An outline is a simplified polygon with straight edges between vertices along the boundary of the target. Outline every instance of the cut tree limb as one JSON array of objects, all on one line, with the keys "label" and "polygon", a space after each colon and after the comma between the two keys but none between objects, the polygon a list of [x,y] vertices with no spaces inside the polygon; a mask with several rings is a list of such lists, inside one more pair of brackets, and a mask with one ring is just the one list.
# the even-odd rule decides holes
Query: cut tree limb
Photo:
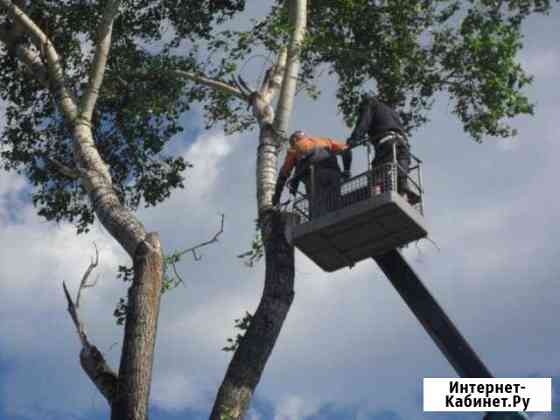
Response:
[{"label": "cut tree limb", "polygon": [[99,263],[99,251],[95,246],[96,254],[95,260],[91,262],[83,276],[78,289],[76,300],[74,302],[64,281],[63,288],[68,305],[68,311],[76,328],[82,347],[80,353],[80,364],[87,375],[106,399],[110,406],[113,402],[116,394],[118,381],[117,375],[110,367],[97,347],[91,344],[86,333],[84,324],[80,318],[79,309],[81,294],[84,288],[95,287],[95,283],[88,282],[88,278]]},{"label": "cut tree limb", "polygon": [[118,394],[112,406],[111,420],[143,420],[147,419],[157,327],[162,290],[163,268],[163,257],[159,235],[155,233],[149,233],[137,248],[134,260],[134,278],[131,286],[128,291],[128,299],[124,338],[119,369]]}]

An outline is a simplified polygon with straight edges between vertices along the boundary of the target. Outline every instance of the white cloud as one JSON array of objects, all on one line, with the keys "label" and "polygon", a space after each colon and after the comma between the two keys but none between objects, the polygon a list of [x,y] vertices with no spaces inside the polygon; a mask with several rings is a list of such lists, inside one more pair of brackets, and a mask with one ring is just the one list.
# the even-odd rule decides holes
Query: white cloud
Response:
[{"label": "white cloud", "polygon": [[227,137],[221,133],[213,132],[200,136],[196,141],[184,154],[185,160],[194,164],[194,167],[188,171],[188,188],[196,200],[206,200],[212,192],[218,177],[223,177],[227,176],[224,172],[224,165],[226,157],[231,154],[234,148],[239,141],[239,136]]},{"label": "white cloud", "polygon": [[295,395],[291,395],[278,402],[274,418],[274,420],[302,420],[317,411],[319,407],[310,405],[300,397]]},{"label": "white cloud", "polygon": [[9,223],[10,219],[16,219],[18,216],[18,206],[21,204],[18,195],[24,188],[26,184],[24,178],[14,173],[4,173],[0,178],[0,223],[5,224]]},{"label": "white cloud", "polygon": [[154,379],[152,387],[152,401],[161,408],[170,411],[179,411],[188,408],[192,408],[200,405],[202,398],[199,387],[191,380],[180,373],[171,371],[164,375],[159,375]]},{"label": "white cloud", "polygon": [[255,410],[254,409],[250,409],[248,413],[248,420],[262,420],[262,416]]}]

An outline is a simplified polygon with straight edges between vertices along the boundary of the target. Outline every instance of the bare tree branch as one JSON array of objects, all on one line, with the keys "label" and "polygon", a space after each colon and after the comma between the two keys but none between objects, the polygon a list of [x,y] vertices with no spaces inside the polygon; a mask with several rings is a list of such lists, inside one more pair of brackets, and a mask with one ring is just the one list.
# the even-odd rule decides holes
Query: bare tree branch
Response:
[{"label": "bare tree branch", "polygon": [[177,270],[175,262],[172,262],[172,266],[174,273],[178,280],[178,284],[177,282],[178,285],[179,283],[185,285],[184,280]]},{"label": "bare tree branch", "polygon": [[210,240],[203,242],[192,247],[184,250],[178,253],[178,256],[186,255],[185,254],[190,252],[192,253],[195,260],[199,260],[201,258],[197,257],[196,251],[201,248],[209,245],[213,243],[218,242],[219,236],[223,233],[224,225],[224,214],[222,214],[221,217],[220,229],[218,231]]},{"label": "bare tree branch", "polygon": [[110,404],[114,401],[117,389],[118,378],[116,373],[110,367],[105,360],[98,348],[90,343],[86,333],[84,325],[80,318],[79,311],[79,307],[82,289],[95,286],[95,282],[88,282],[88,279],[93,270],[98,266],[99,260],[99,253],[97,247],[94,243],[96,254],[95,259],[91,262],[83,276],[79,286],[75,303],[72,299],[65,282],[63,282],[63,289],[68,305],[68,311],[76,328],[82,347],[80,354],[80,362],[82,367],[88,376]]},{"label": "bare tree branch", "polygon": [[92,283],[87,282],[90,275],[94,269],[98,266],[99,262],[99,252],[96,244],[94,242],[95,253],[96,251],[95,259],[91,261],[91,262],[83,276],[78,291],[76,299],[76,310],[79,309],[80,299],[82,290],[86,288],[94,287],[97,282],[97,279]]},{"label": "bare tree branch", "polygon": [[80,177],[80,173],[77,169],[73,169],[57,160],[53,158],[47,157],[47,160],[55,166],[58,171],[59,172],[63,175],[69,178],[74,180],[78,180]]},{"label": "bare tree branch", "polygon": [[112,29],[121,1],[119,0],[112,0],[107,3],[101,21],[97,30],[97,34],[96,38],[97,43],[91,70],[90,77],[86,91],[81,101],[80,108],[82,118],[91,123],[91,119],[103,80],[110,49],[112,36]]},{"label": "bare tree branch", "polygon": [[197,74],[190,72],[179,70],[178,69],[177,73],[182,76],[188,79],[226,93],[231,94],[245,101],[249,100],[247,96],[242,90],[223,81],[211,79],[201,74]]},{"label": "bare tree branch", "polygon": [[240,90],[244,91],[247,96],[251,94],[252,92],[252,90],[245,81],[239,74],[237,77],[237,80],[234,80],[234,81],[236,85]]},{"label": "bare tree branch", "polygon": [[194,246],[181,251],[175,251],[170,255],[165,256],[164,263],[167,267],[165,268],[166,274],[167,272],[168,266],[171,266],[176,280],[168,278],[167,274],[164,278],[164,285],[167,289],[170,284],[174,287],[180,284],[184,285],[184,281],[177,268],[176,264],[181,261],[181,257],[188,253],[191,253],[195,261],[200,261],[203,257],[196,252],[200,249],[218,241],[220,236],[223,232],[224,228],[224,216],[222,213],[221,218],[220,227],[216,234],[210,239],[208,241],[202,242]]}]

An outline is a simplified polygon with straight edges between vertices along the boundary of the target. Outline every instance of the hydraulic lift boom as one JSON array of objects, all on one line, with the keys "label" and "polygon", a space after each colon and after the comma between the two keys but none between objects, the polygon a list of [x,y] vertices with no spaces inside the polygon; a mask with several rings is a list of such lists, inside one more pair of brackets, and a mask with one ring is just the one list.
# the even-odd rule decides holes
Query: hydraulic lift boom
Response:
[{"label": "hydraulic lift boom", "polygon": [[[372,257],[376,262],[435,343],[456,371],[460,377],[471,378],[492,378],[493,376],[453,323],[447,316],[442,308],[424,285],[419,277],[410,266],[399,251],[395,249],[379,256]],[[492,412],[485,415],[484,420],[523,420],[528,419],[524,413],[510,412],[506,413]]]}]

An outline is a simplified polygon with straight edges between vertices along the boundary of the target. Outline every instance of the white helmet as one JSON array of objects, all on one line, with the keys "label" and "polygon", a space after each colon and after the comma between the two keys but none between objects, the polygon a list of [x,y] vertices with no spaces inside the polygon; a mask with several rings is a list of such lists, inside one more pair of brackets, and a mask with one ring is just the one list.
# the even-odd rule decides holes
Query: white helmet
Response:
[{"label": "white helmet", "polygon": [[297,130],[293,132],[294,133],[290,136],[289,141],[290,145],[292,146],[296,143],[299,138],[305,137],[305,133],[301,130]]}]

